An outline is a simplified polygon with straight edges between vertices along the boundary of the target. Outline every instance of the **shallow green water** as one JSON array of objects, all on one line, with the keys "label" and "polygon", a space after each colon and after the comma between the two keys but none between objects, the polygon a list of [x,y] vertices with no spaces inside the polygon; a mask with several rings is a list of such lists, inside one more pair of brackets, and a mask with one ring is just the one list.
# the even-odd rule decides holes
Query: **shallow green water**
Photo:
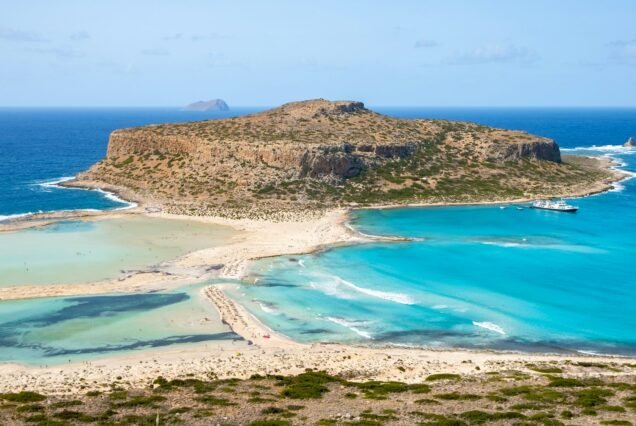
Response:
[{"label": "shallow green water", "polygon": [[206,224],[194,221],[161,219],[135,216],[121,218],[84,221],[63,221],[48,226],[11,232],[0,233],[0,287],[23,285],[74,283],[94,281],[117,277],[123,271],[147,268],[198,249],[219,245],[236,234],[235,230],[227,227]]},{"label": "shallow green water", "polygon": [[202,284],[165,292],[34,299],[0,302],[0,362],[16,362],[34,365],[45,365],[80,361],[150,349],[166,348],[178,344],[215,344],[220,341],[241,346],[240,338],[221,322],[215,308],[201,293]]}]

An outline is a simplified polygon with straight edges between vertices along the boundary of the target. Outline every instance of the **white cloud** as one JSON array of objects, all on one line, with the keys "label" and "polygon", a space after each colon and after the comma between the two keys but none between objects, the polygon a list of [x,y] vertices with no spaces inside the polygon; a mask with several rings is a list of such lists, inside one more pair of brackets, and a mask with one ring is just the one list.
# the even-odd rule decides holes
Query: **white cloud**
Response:
[{"label": "white cloud", "polygon": [[538,58],[530,51],[524,47],[509,45],[492,45],[474,49],[470,51],[457,53],[446,60],[448,64],[463,65],[490,64],[501,63],[511,63],[528,64],[533,62]]},{"label": "white cloud", "polygon": [[180,40],[183,38],[183,34],[181,33],[176,33],[171,35],[163,37],[163,40],[168,41],[173,41]]},{"label": "white cloud", "polygon": [[45,55],[51,55],[59,59],[70,59],[79,58],[85,56],[85,53],[78,52],[72,49],[60,48],[51,47],[41,48],[32,47],[25,49],[27,52]]},{"label": "white cloud", "polygon": [[418,40],[414,43],[414,47],[417,48],[429,48],[436,47],[440,44],[434,40],[422,39],[423,40]]},{"label": "white cloud", "polygon": [[36,33],[6,28],[0,28],[0,40],[10,41],[15,42],[27,42],[25,43],[34,42],[46,42],[47,40],[43,37]]},{"label": "white cloud", "polygon": [[81,32],[77,32],[70,35],[70,39],[73,41],[83,41],[89,39],[90,39],[90,35],[88,32],[84,31],[79,31]]},{"label": "white cloud", "polygon": [[636,38],[631,40],[620,40],[609,43],[609,44],[612,49],[611,55],[613,59],[620,63],[625,64],[632,65],[636,65]]},{"label": "white cloud", "polygon": [[199,34],[195,34],[190,37],[192,41],[199,41],[212,40],[216,39],[225,38],[221,35],[216,33],[211,33],[209,34],[204,34],[206,35]]},{"label": "white cloud", "polygon": [[226,37],[218,33],[200,34],[189,34],[180,32],[169,35],[163,37],[162,40],[167,41],[178,41],[187,39],[191,41],[195,42],[225,38]]},{"label": "white cloud", "polygon": [[151,48],[149,49],[144,49],[139,52],[143,55],[152,56],[167,56],[171,53],[166,49],[160,48]]}]

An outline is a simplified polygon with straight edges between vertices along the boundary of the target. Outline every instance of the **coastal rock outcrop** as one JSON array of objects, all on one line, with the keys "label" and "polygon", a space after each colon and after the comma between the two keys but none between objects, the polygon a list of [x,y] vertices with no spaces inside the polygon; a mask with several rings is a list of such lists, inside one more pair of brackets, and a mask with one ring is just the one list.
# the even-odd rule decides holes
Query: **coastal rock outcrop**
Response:
[{"label": "coastal rock outcrop", "polygon": [[538,140],[515,144],[495,144],[491,149],[489,158],[496,161],[514,161],[521,158],[541,160],[551,161],[557,163],[561,162],[561,157],[560,150],[557,144],[550,140],[546,139],[544,140]]},{"label": "coastal rock outcrop", "polygon": [[636,147],[636,142],[631,136],[624,145],[626,147]]}]

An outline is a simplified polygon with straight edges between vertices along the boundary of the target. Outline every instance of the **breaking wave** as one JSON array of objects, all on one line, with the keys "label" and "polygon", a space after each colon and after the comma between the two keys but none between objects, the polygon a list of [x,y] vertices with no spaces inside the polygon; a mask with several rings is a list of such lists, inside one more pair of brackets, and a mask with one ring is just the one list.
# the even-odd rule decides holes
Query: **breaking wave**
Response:
[{"label": "breaking wave", "polygon": [[19,218],[22,217],[26,217],[35,214],[34,212],[28,212],[26,213],[15,214],[7,215],[0,215],[0,222],[6,221]]},{"label": "breaking wave", "polygon": [[272,304],[260,301],[255,301],[256,303],[260,308],[263,312],[273,315],[279,315],[280,311],[273,306],[275,305]]},{"label": "breaking wave", "polygon": [[60,189],[83,190],[95,191],[101,194],[106,198],[117,203],[124,204],[124,206],[113,209],[114,210],[122,210],[137,207],[137,203],[125,200],[113,193],[99,188],[91,189],[93,188],[75,188],[77,187],[69,188],[58,184],[72,180],[76,177],[72,176],[65,176],[40,182],[33,183],[32,185],[48,192],[53,189]]},{"label": "breaking wave", "polygon": [[561,148],[561,152],[573,152],[590,151],[594,151],[610,153],[625,154],[630,155],[636,153],[635,149],[630,147],[626,147],[622,145],[601,145],[599,146],[595,145],[587,146],[571,148]]},{"label": "breaking wave", "polygon": [[484,321],[484,322],[473,321],[472,324],[478,327],[479,327],[498,333],[502,335],[505,335],[506,333],[502,327],[498,325],[491,322]]},{"label": "breaking wave", "polygon": [[325,318],[334,323],[344,327],[352,331],[362,337],[369,339],[373,339],[372,334],[359,328],[361,326],[369,324],[369,322],[367,321],[351,320],[339,317],[332,317],[330,316]]},{"label": "breaking wave", "polygon": [[376,298],[400,304],[409,305],[415,304],[413,298],[405,294],[375,290],[359,286],[351,282],[334,275],[328,275],[326,278],[317,282],[315,281],[310,282],[310,287],[320,290],[329,295],[345,299],[353,299],[354,297],[351,293],[345,290],[349,290]]}]

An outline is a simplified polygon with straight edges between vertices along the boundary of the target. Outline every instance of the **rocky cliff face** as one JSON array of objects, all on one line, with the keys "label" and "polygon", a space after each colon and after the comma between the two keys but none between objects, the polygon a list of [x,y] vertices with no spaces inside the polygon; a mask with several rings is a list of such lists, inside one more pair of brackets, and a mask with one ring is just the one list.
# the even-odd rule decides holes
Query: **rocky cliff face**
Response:
[{"label": "rocky cliff face", "polygon": [[528,141],[521,143],[514,143],[494,144],[491,149],[489,159],[496,161],[516,161],[520,159],[529,159],[549,161],[560,163],[561,159],[560,150],[557,144],[550,140],[540,140]]},{"label": "rocky cliff face", "polygon": [[560,148],[554,141],[520,132],[490,128],[476,124],[441,120],[409,120],[380,115],[366,108],[361,102],[314,100],[287,104],[275,109],[243,117],[175,124],[166,124],[119,130],[111,134],[106,159],[81,175],[82,179],[122,186],[154,198],[182,202],[243,204],[248,203],[337,203],[346,201],[365,202],[370,199],[391,201],[396,199],[414,201],[429,197],[458,197],[461,191],[501,193],[508,191],[522,194],[519,185],[530,185],[535,188],[554,183],[554,177],[567,174],[569,166],[561,166]]}]

